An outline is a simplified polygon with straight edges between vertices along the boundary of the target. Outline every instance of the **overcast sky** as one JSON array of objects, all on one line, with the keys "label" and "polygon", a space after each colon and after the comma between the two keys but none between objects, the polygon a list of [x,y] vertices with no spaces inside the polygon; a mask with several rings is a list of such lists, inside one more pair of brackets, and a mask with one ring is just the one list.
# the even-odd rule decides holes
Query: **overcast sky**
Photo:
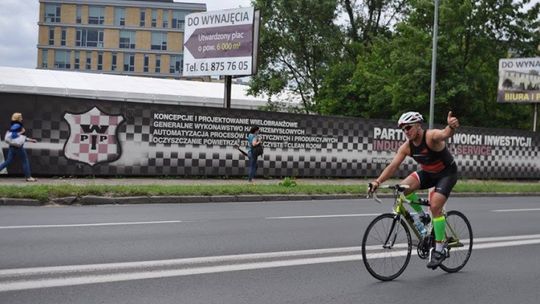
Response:
[{"label": "overcast sky", "polygon": [[[37,50],[38,28],[39,0],[0,0],[0,12],[2,12],[2,17],[0,17],[0,66],[35,68],[37,64]],[[174,0],[178,2],[206,3],[208,12],[209,11],[250,6],[251,0],[188,0],[182,1]]]}]

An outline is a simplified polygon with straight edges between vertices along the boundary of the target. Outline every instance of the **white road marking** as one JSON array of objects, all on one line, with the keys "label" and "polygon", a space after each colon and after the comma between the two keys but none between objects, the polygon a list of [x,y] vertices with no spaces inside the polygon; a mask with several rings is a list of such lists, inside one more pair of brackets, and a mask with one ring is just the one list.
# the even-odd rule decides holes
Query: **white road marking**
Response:
[{"label": "white road marking", "polygon": [[84,227],[107,226],[112,226],[135,225],[139,225],[160,224],[164,224],[181,223],[182,221],[175,220],[177,221],[159,221],[137,222],[123,222],[101,223],[75,224],[64,224],[42,225],[31,225],[9,226],[0,226],[0,229],[18,229],[39,228],[55,228],[78,227]]},{"label": "white road marking", "polygon": [[531,208],[527,209],[507,209],[491,210],[491,212],[519,212],[536,211],[540,211],[540,208]]},{"label": "white road marking", "polygon": [[271,217],[267,217],[264,219],[299,219],[320,218],[327,218],[348,217],[366,217],[377,216],[381,214],[379,213],[375,213],[377,214],[341,214],[329,215],[325,215],[297,216],[291,216]]},{"label": "white road marking", "polygon": [[[194,275],[282,267],[353,261],[358,261],[362,259],[359,246],[349,247],[301,250],[233,255],[202,257],[179,259],[99,264],[25,268],[0,270],[0,291],[9,291],[57,287],[147,279]],[[529,235],[494,237],[474,239],[473,250],[502,247],[507,247],[540,244],[540,234]],[[367,253],[370,258],[379,258],[385,256],[384,252]],[[406,255],[406,250],[391,251],[393,256]]]}]

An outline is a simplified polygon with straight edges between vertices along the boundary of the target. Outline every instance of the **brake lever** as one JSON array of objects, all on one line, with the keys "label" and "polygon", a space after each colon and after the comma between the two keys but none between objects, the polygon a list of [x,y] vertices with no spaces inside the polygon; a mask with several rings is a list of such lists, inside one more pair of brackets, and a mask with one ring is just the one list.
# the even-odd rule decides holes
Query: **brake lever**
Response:
[{"label": "brake lever", "polygon": [[373,194],[373,198],[377,203],[381,204],[383,203],[381,199],[380,200],[374,192]]}]

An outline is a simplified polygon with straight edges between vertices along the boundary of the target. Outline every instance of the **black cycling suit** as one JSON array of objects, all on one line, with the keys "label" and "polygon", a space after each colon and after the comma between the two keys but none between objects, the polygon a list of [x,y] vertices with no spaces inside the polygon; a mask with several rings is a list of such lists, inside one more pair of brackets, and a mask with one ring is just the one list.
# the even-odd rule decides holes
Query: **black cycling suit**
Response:
[{"label": "black cycling suit", "polygon": [[446,196],[448,198],[450,193],[457,181],[457,166],[446,145],[442,151],[434,151],[429,148],[426,142],[426,135],[428,130],[425,130],[423,134],[422,140],[420,146],[415,146],[410,139],[409,141],[409,145],[411,153],[411,157],[420,164],[422,169],[415,172],[416,173],[420,183],[420,189],[427,189],[435,186],[435,191]]}]

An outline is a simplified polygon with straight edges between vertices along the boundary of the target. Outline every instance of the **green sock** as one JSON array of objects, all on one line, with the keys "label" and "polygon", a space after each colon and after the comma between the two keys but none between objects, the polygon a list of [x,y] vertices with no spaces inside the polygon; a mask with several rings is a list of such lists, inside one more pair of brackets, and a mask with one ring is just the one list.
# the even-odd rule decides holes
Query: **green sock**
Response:
[{"label": "green sock", "polygon": [[435,234],[435,241],[438,242],[443,242],[445,239],[445,231],[446,221],[444,216],[438,216],[440,217],[433,218],[433,226]]},{"label": "green sock", "polygon": [[411,193],[406,196],[407,200],[411,201],[411,206],[417,213],[422,214],[424,213],[423,209],[422,209],[421,205],[418,204],[419,200],[419,198],[415,192]]}]

